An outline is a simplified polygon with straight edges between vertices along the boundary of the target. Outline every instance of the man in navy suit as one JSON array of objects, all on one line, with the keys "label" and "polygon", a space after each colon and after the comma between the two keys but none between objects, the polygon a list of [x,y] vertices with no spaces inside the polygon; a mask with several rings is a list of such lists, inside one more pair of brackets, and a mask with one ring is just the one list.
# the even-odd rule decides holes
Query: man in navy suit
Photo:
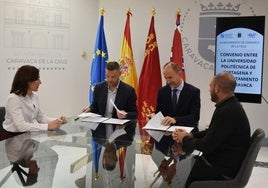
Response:
[{"label": "man in navy suit", "polygon": [[[201,108],[200,99],[200,90],[192,85],[189,84],[184,81],[183,80],[181,75],[182,71],[179,64],[173,62],[169,62],[164,65],[163,70],[163,74],[167,84],[161,88],[159,90],[157,98],[157,104],[155,113],[161,111],[165,118],[162,122],[163,125],[179,125],[195,127],[195,130],[198,130],[198,123],[200,116],[200,106]],[[175,95],[177,98],[174,102],[172,98],[173,96],[173,89],[177,89]]]},{"label": "man in navy suit", "polygon": [[[96,113],[102,115],[106,117],[124,119],[124,118],[134,120],[136,119],[138,114],[137,109],[136,103],[137,97],[135,91],[133,87],[121,81],[120,78],[121,73],[120,71],[120,67],[118,63],[114,61],[107,63],[106,70],[106,80],[96,85],[94,91],[93,97],[93,101],[89,108],[82,110],[85,112],[91,112]],[[120,111],[117,111],[113,106],[110,101],[111,99]]]}]

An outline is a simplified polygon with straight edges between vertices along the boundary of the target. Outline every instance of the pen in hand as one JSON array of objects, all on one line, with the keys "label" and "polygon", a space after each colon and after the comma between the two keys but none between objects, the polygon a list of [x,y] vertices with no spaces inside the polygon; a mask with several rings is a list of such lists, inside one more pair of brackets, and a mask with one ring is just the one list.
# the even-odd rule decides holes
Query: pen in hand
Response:
[{"label": "pen in hand", "polygon": [[90,107],[88,106],[87,106],[83,108],[82,111],[83,112],[89,112],[90,111]]}]

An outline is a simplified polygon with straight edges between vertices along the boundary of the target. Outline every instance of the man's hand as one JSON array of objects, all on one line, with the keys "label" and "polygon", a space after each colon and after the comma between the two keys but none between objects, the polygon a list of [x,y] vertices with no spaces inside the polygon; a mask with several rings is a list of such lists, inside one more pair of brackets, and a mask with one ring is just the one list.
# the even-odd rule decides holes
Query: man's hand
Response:
[{"label": "man's hand", "polygon": [[175,130],[172,134],[173,140],[174,140],[179,143],[182,143],[182,141],[185,136],[189,136],[192,137],[192,134],[185,131],[186,130],[180,129],[175,129]]},{"label": "man's hand", "polygon": [[85,107],[80,111],[82,112],[86,112],[84,113],[89,112],[91,111],[91,110],[89,106]]},{"label": "man's hand", "polygon": [[117,109],[117,117],[120,119],[125,119],[127,116],[127,112],[123,110],[118,111]]},{"label": "man's hand", "polygon": [[176,122],[175,118],[168,116],[166,116],[161,122],[162,125],[167,126],[173,124],[177,123]]}]

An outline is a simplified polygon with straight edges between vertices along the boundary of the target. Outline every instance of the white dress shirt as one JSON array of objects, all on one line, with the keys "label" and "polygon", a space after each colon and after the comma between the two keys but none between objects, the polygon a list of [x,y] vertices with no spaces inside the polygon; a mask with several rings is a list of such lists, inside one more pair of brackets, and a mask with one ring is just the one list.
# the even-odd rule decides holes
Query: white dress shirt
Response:
[{"label": "white dress shirt", "polygon": [[8,96],[5,108],[6,109],[5,120],[3,123],[3,127],[6,131],[13,132],[24,132],[29,131],[48,130],[48,122],[55,120],[57,118],[52,118],[47,116],[41,111],[39,102],[38,97],[34,92],[30,98],[27,94],[25,97],[16,95],[17,94],[12,93]]},{"label": "white dress shirt", "polygon": [[[113,110],[113,106],[110,101],[111,99],[114,103],[116,96],[117,92],[119,84],[119,82],[117,86],[114,90],[115,91],[111,91],[109,87],[108,90],[107,99],[106,108],[105,117],[107,117],[112,118]],[[105,125],[106,127],[106,136],[108,139],[113,132],[113,126],[111,124],[107,124]]]}]

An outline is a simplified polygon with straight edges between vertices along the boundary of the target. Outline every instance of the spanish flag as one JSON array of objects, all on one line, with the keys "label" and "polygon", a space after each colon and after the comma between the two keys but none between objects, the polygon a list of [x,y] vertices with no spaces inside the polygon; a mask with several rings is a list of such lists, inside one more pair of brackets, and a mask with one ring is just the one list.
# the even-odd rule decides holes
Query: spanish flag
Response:
[{"label": "spanish flag", "polygon": [[120,60],[119,60],[121,68],[121,75],[120,79],[126,83],[132,86],[135,90],[137,92],[138,85],[136,69],[133,54],[131,41],[130,22],[130,18],[132,15],[132,14],[129,8],[126,15],[127,15],[127,17],[124,32],[124,36],[122,42],[120,56]]},{"label": "spanish flag", "polygon": [[[130,18],[132,14],[129,8],[126,14],[127,16],[124,32],[124,34],[121,47],[120,60],[119,59],[121,70],[121,75],[120,79],[126,83],[132,86],[135,90],[137,92],[138,85],[136,69],[134,59],[131,41],[130,22]],[[119,160],[120,178],[121,182],[125,178],[124,173],[125,155],[126,156],[127,147],[123,147],[119,149],[118,150]]]}]

